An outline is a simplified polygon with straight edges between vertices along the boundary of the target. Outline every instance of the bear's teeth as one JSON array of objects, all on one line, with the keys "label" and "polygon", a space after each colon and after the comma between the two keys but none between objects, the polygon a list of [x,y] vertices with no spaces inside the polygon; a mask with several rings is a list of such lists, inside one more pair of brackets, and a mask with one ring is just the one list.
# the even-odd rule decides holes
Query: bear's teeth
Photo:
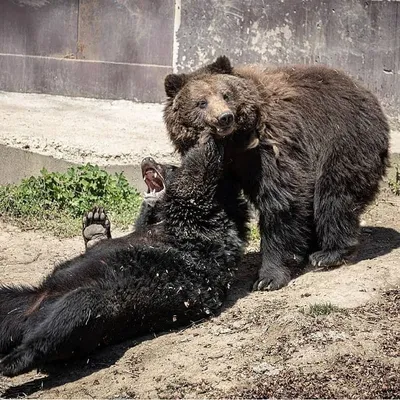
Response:
[{"label": "bear's teeth", "polygon": [[158,175],[157,172],[154,172],[154,179],[157,178]]}]

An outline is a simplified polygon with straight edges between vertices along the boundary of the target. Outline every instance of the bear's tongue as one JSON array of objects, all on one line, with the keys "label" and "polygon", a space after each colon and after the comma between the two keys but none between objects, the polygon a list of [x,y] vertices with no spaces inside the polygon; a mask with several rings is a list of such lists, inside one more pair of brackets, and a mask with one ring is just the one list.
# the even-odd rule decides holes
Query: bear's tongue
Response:
[{"label": "bear's tongue", "polygon": [[158,192],[162,190],[164,187],[163,182],[161,178],[159,173],[156,172],[154,168],[150,168],[145,171],[143,178],[148,188],[149,192],[154,191]]}]

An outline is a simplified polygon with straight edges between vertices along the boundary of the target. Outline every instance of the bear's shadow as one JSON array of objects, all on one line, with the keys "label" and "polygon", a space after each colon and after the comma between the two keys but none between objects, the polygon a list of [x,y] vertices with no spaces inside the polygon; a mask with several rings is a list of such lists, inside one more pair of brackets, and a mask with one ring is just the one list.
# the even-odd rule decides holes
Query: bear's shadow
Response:
[{"label": "bear's shadow", "polygon": [[[5,390],[1,396],[3,398],[8,398],[25,397],[41,390],[46,390],[57,387],[69,382],[73,382],[90,375],[97,371],[115,364],[125,353],[129,349],[142,342],[153,339],[155,335],[148,335],[138,339],[128,341],[104,348],[84,359],[63,363],[55,364],[47,369],[48,377],[38,378],[16,386],[12,386]],[[360,249],[354,261],[359,262],[363,260],[372,259],[385,255],[400,247],[400,233],[394,229],[381,227],[366,227],[362,229]],[[231,307],[241,298],[249,294],[253,283],[257,275],[257,271],[261,263],[261,256],[259,252],[250,252],[245,255],[230,294],[221,311]],[[160,336],[168,333],[168,332],[157,335]]]},{"label": "bear's shadow", "polygon": [[355,262],[358,262],[369,259],[373,259],[389,253],[393,250],[400,248],[400,232],[391,228],[379,227],[371,227],[362,227],[361,236],[361,243],[359,251],[355,258]]},{"label": "bear's shadow", "polygon": [[[48,376],[34,379],[19,385],[9,387],[2,392],[1,398],[12,398],[25,397],[33,394],[39,391],[52,389],[67,383],[73,382],[115,364],[125,353],[129,349],[145,341],[154,339],[155,335],[152,334],[126,341],[119,344],[108,346],[82,359],[65,362],[54,363],[41,371],[48,373]],[[220,312],[230,307],[239,299],[247,295],[250,291],[252,283],[256,277],[257,271],[261,261],[261,255],[257,252],[250,252],[245,254],[236,278],[226,302]],[[160,336],[171,333],[170,331],[156,334]],[[179,330],[188,329],[184,327]]]},{"label": "bear's shadow", "polygon": [[[358,250],[351,260],[351,264],[355,264],[365,260],[371,260],[383,256],[400,247],[400,232],[392,228],[368,226],[361,229],[360,245]],[[308,266],[304,272],[314,271],[321,272],[327,271],[339,268],[342,266],[322,268],[317,268]]]}]

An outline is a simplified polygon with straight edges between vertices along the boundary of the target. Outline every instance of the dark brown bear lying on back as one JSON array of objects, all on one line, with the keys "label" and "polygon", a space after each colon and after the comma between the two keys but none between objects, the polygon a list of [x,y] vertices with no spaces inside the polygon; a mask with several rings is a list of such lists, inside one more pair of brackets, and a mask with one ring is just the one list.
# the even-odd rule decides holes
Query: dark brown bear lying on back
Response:
[{"label": "dark brown bear lying on back", "polygon": [[[228,182],[238,184],[260,212],[262,264],[254,289],[274,290],[286,285],[295,271],[309,261],[316,266],[335,266],[347,262],[358,246],[359,217],[378,192],[379,184],[388,164],[389,129],[386,119],[375,96],[341,72],[322,66],[293,66],[268,69],[252,66],[233,69],[227,57],[219,57],[215,62],[190,74],[168,75],[165,80],[167,99],[164,116],[170,137],[176,148],[183,155],[196,144],[200,134],[206,132],[224,139],[226,151],[225,176]],[[249,149],[243,153],[243,144]]]}]

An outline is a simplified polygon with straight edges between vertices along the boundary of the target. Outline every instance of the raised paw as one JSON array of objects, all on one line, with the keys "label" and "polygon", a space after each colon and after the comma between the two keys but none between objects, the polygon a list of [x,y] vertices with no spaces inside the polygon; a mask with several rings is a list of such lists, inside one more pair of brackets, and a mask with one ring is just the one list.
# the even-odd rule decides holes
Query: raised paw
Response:
[{"label": "raised paw", "polygon": [[92,246],[102,240],[111,238],[111,232],[110,221],[103,207],[94,207],[93,209],[85,213],[82,219],[82,233],[86,249]]},{"label": "raised paw", "polygon": [[261,268],[259,272],[259,277],[253,285],[253,291],[270,291],[277,290],[285,286],[290,282],[291,276],[290,272],[287,268],[281,267],[279,268]]}]

